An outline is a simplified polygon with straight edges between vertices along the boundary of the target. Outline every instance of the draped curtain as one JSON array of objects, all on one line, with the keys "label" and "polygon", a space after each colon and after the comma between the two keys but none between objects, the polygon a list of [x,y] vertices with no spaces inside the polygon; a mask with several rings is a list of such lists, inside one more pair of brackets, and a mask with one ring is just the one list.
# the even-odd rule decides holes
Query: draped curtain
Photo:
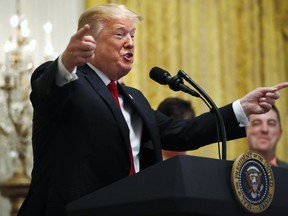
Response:
[{"label": "draped curtain", "polygon": [[[147,97],[153,108],[157,108],[158,104],[166,97],[175,96],[191,101],[197,115],[209,110],[203,101],[181,92],[173,92],[166,86],[161,86],[149,79],[149,72],[153,66],[159,66],[174,75],[182,68],[196,83],[202,87],[215,103],[219,107],[232,102],[259,86],[269,86],[288,80],[288,48],[288,0],[236,0],[232,1],[222,0],[112,0],[86,0],[86,8],[103,3],[122,3],[143,16],[144,20],[137,26],[136,35],[136,50],[134,67],[128,76],[124,78],[124,82],[141,90]],[[283,134],[277,149],[277,153],[281,159],[288,161],[288,141],[287,137],[288,129],[288,90],[284,89],[280,92],[282,96],[276,103],[281,113],[283,130]],[[232,160],[247,149],[246,139],[227,141],[227,158]],[[213,144],[191,152],[188,154],[214,158],[218,158],[218,144]]]}]

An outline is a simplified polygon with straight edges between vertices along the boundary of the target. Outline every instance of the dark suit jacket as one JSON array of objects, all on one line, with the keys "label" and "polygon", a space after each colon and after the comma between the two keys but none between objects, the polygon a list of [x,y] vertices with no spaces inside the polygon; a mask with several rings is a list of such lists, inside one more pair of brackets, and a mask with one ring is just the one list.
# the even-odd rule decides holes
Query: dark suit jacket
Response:
[{"label": "dark suit jacket", "polygon": [[277,163],[279,167],[286,168],[288,168],[288,163],[279,159],[277,159]]},{"label": "dark suit jacket", "polygon": [[[71,201],[128,176],[130,164],[129,155],[129,129],[123,116],[113,99],[108,89],[96,73],[87,65],[82,66],[77,69],[78,80],[72,82],[62,87],[58,87],[55,83],[55,75],[57,71],[57,61],[45,63],[37,68],[32,76],[31,82],[32,90],[30,98],[34,108],[32,141],[34,154],[34,164],[30,189],[18,215],[25,216],[65,216],[65,205]],[[217,141],[215,117],[212,113],[206,113],[191,120],[174,120],[152,109],[146,99],[139,90],[125,86],[119,86],[119,92],[124,96],[124,102],[129,104],[133,109],[132,116],[138,115],[143,121],[143,133],[140,151],[140,170],[162,161],[161,146],[166,149],[177,150],[191,150]],[[220,109],[226,125],[227,139],[233,139],[245,136],[245,129],[239,127],[233,112],[232,105],[230,104]]]}]

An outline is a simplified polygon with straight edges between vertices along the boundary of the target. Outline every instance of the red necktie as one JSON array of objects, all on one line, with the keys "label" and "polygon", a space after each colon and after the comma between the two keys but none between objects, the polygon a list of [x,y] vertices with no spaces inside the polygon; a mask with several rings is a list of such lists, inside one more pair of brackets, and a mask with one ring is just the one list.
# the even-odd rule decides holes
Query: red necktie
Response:
[{"label": "red necktie", "polygon": [[[115,101],[119,107],[121,109],[118,97],[118,88],[115,82],[113,81],[111,81],[108,85],[108,89],[109,89]],[[131,146],[130,146],[129,150],[130,156],[131,168],[130,166],[129,176],[133,175],[134,174],[135,174],[134,162],[133,157]]]}]

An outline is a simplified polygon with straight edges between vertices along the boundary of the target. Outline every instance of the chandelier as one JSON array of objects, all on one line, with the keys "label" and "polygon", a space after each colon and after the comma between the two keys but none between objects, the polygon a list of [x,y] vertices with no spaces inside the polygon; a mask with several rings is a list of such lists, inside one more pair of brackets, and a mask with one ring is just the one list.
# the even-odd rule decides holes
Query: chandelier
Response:
[{"label": "chandelier", "polygon": [[[32,168],[33,161],[31,140],[32,134],[32,106],[29,99],[30,90],[30,80],[32,72],[34,68],[33,55],[37,44],[36,40],[31,38],[28,26],[28,21],[22,16],[20,8],[20,1],[16,0],[16,14],[11,17],[10,22],[14,32],[10,38],[5,43],[3,47],[5,54],[5,59],[0,68],[0,104],[1,108],[0,123],[0,191],[4,196],[9,198],[12,204],[12,215],[16,215],[19,208],[27,192],[30,182],[30,175]],[[52,30],[52,26],[49,22],[44,25],[44,29],[46,33],[45,61],[53,57],[54,51],[51,41],[50,34]]]}]

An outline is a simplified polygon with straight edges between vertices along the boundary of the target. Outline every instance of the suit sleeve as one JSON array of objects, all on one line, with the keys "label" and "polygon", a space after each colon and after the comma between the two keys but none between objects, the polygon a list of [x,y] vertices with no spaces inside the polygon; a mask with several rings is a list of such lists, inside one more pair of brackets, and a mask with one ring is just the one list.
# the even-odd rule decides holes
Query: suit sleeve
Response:
[{"label": "suit sleeve", "polygon": [[44,115],[51,115],[56,113],[54,112],[61,112],[61,109],[63,109],[63,103],[65,103],[65,98],[67,98],[68,93],[69,85],[67,85],[60,87],[56,85],[56,81],[55,77],[58,70],[57,60],[47,62],[43,64],[36,68],[32,75],[31,80],[31,86],[32,90],[30,95],[30,99],[34,109],[37,114]]},{"label": "suit sleeve", "polygon": [[[214,143],[218,141],[218,132],[215,113],[208,112],[194,118],[190,120],[177,120],[170,118],[156,111],[156,116],[159,127],[160,134],[162,147],[163,149],[183,151],[184,150],[193,150],[209,144]],[[220,112],[223,118],[226,130],[227,140],[230,140],[240,138],[246,136],[245,127],[239,127],[239,124],[233,111],[232,104],[229,104],[219,109]]]}]

